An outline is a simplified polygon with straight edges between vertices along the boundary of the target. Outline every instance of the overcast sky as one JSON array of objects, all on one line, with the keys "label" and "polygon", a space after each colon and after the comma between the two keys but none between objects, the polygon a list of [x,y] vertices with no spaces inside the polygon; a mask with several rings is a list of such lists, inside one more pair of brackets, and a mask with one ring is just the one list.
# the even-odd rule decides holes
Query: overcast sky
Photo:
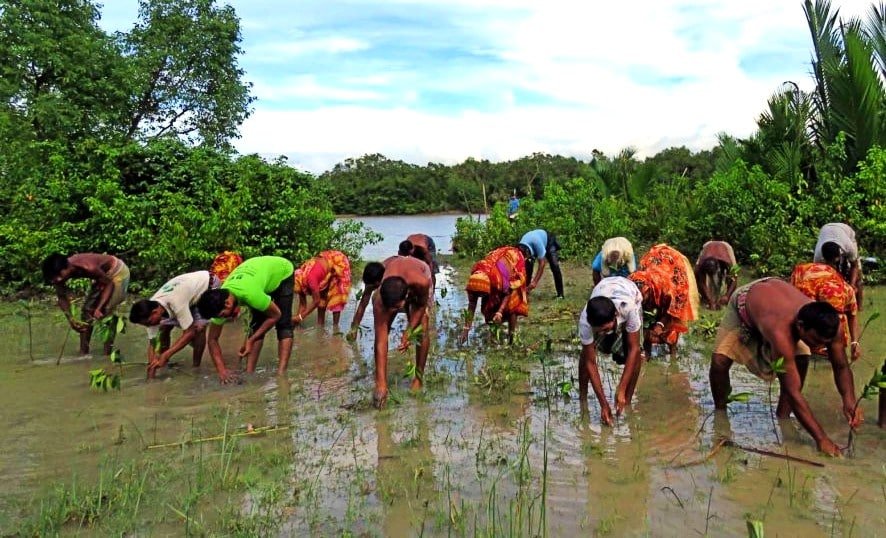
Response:
[{"label": "overcast sky", "polygon": [[[241,20],[244,55],[239,59],[257,99],[236,143],[238,151],[272,157],[284,154],[298,167],[318,174],[344,159],[375,152],[422,165],[430,161],[454,164],[468,157],[507,160],[542,151],[587,159],[594,148],[610,155],[630,145],[644,157],[670,146],[685,145],[695,150],[713,147],[720,131],[741,137],[751,134],[769,96],[787,79],[810,89],[810,38],[800,0],[655,0],[606,2],[570,0],[231,0]],[[107,30],[128,30],[137,18],[137,0],[105,0],[101,25]],[[870,1],[833,0],[841,15],[866,15]]]}]

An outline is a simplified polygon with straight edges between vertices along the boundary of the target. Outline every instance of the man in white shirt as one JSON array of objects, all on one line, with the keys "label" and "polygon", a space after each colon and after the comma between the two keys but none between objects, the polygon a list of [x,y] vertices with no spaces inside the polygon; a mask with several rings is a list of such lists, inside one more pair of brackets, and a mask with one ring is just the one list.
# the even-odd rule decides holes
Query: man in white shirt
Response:
[{"label": "man in white shirt", "polygon": [[[147,327],[148,341],[148,377],[153,379],[157,370],[166,365],[171,357],[191,342],[193,350],[193,364],[196,368],[201,362],[206,343],[205,336],[205,328],[208,322],[199,315],[196,305],[201,295],[209,289],[219,288],[219,279],[207,271],[197,271],[180,275],[168,281],[148,300],[142,300],[135,303],[130,311],[130,321]],[[180,327],[183,331],[180,337],[170,347],[170,337],[173,327]]]},{"label": "man in white shirt", "polygon": [[579,378],[580,398],[586,399],[589,379],[601,408],[601,420],[608,425],[613,425],[612,413],[604,393],[597,363],[597,347],[604,353],[612,353],[615,362],[626,365],[615,394],[616,413],[620,414],[631,400],[641,369],[640,345],[642,324],[642,294],[634,283],[626,278],[616,276],[604,278],[594,287],[590,299],[580,315],[578,329],[582,347],[579,365]]}]

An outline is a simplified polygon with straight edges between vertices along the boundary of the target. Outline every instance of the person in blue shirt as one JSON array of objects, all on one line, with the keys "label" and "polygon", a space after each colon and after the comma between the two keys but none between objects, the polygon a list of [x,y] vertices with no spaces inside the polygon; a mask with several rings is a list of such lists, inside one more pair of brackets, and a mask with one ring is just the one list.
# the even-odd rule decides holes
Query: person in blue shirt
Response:
[{"label": "person in blue shirt", "polygon": [[518,197],[514,193],[509,201],[508,208],[508,218],[513,219],[515,218],[519,210],[520,203]]},{"label": "person in blue shirt", "polygon": [[[545,267],[545,260],[550,265],[554,280],[557,298],[564,298],[562,273],[559,264],[558,253],[560,246],[554,235],[542,229],[536,229],[524,234],[518,245],[526,260],[527,282],[529,282],[528,290],[532,291],[537,286]],[[536,258],[539,262],[538,272],[533,280],[534,264]]]}]

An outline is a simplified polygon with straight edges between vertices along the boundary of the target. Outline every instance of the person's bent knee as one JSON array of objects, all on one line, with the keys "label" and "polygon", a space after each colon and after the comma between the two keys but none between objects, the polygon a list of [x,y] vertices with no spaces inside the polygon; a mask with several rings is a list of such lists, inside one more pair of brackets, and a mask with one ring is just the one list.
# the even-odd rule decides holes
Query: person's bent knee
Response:
[{"label": "person's bent knee", "polygon": [[733,361],[728,357],[724,355],[717,353],[713,353],[711,359],[711,369],[715,369],[719,371],[729,370],[731,366]]}]

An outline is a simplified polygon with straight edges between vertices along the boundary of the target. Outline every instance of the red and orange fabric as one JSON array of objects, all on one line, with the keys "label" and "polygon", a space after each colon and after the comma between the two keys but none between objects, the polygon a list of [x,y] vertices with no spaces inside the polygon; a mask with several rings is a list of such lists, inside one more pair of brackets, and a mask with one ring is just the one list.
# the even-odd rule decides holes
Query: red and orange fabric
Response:
[{"label": "red and orange fabric", "polygon": [[[339,312],[343,310],[348,300],[351,284],[351,274],[349,260],[345,254],[339,251],[327,250],[305,262],[294,273],[294,292],[301,294],[312,295],[314,291],[319,292],[321,299],[317,306],[333,312]],[[319,262],[321,259],[325,261],[325,265]]]},{"label": "red and orange fabric", "polygon": [[[828,302],[839,312],[846,344],[849,345],[849,329],[847,315],[855,315],[858,309],[854,290],[836,269],[825,263],[808,263],[798,264],[793,271],[789,282],[812,300]],[[817,354],[821,350],[815,350]]]},{"label": "red and orange fabric", "polygon": [[505,316],[513,312],[519,316],[528,316],[528,303],[525,259],[521,251],[516,247],[507,246],[495,249],[472,267],[466,288],[466,291],[485,295],[481,308],[486,322],[491,322],[504,299],[508,301],[503,312]]},{"label": "red and orange fabric", "polygon": [[233,251],[224,251],[215,257],[209,267],[209,271],[219,279],[222,283],[232,271],[243,262],[243,258],[237,253]]},{"label": "red and orange fabric", "polygon": [[640,260],[639,269],[628,276],[638,287],[643,295],[643,309],[656,310],[666,308],[666,313],[671,319],[670,330],[664,336],[666,343],[676,344],[680,334],[688,331],[687,322],[697,319],[699,308],[699,294],[692,266],[687,258],[677,250],[665,244],[659,244],[652,247]]}]

